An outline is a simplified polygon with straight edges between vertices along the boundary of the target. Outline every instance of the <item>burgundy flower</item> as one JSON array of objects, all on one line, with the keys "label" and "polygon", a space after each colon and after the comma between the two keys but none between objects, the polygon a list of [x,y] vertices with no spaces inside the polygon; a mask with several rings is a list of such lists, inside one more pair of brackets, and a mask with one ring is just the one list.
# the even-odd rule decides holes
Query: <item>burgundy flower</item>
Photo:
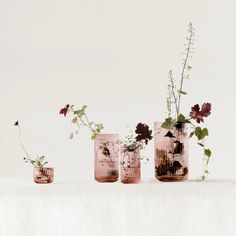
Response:
[{"label": "burgundy flower", "polygon": [[197,104],[192,107],[191,110],[190,114],[189,114],[191,118],[196,120],[198,122],[196,123],[204,122],[203,118],[209,116],[211,113],[211,103],[204,103],[201,108],[201,109],[200,111],[200,106]]},{"label": "burgundy flower", "polygon": [[137,134],[136,138],[135,138],[137,142],[144,141],[146,145],[147,144],[149,143],[147,142],[153,138],[152,135],[152,130],[149,130],[149,126],[145,124],[139,123],[136,127],[135,133]]},{"label": "burgundy flower", "polygon": [[64,108],[61,109],[59,114],[61,114],[65,116],[66,116],[69,110],[69,106],[70,107],[68,103]]},{"label": "burgundy flower", "polygon": [[14,124],[14,126],[18,126],[19,124],[19,122],[17,120]]},{"label": "burgundy flower", "polygon": [[172,132],[168,131],[164,137],[175,138],[175,137]]}]

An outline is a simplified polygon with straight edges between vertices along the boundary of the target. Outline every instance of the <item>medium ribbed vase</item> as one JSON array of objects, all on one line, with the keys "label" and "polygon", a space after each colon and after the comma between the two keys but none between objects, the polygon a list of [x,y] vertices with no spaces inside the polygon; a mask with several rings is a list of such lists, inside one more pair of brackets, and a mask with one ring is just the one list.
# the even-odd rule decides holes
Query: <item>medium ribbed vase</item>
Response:
[{"label": "medium ribbed vase", "polygon": [[97,134],[94,141],[94,172],[95,180],[99,182],[114,182],[118,180],[119,176],[119,153],[118,138],[119,138],[118,134]]}]

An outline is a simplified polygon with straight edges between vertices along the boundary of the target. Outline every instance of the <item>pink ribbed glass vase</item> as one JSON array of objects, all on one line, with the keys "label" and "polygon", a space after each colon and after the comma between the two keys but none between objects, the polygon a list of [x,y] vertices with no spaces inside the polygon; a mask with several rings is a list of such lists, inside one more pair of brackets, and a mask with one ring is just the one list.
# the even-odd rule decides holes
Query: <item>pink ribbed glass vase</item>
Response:
[{"label": "pink ribbed glass vase", "polygon": [[114,182],[118,180],[119,174],[119,153],[118,138],[119,138],[118,134],[97,134],[95,139],[94,142],[94,171],[95,179],[99,182]]},{"label": "pink ribbed glass vase", "polygon": [[34,172],[33,170],[34,178],[34,182],[38,184],[45,184],[52,183],[54,178],[54,168],[44,167],[34,167]]},{"label": "pink ribbed glass vase", "polygon": [[121,152],[120,170],[121,178],[121,182],[125,184],[132,184],[139,183],[140,181],[141,176],[140,161],[140,149],[133,151],[128,151],[126,150]]},{"label": "pink ribbed glass vase", "polygon": [[158,180],[168,182],[183,181],[188,178],[188,168],[189,170],[188,163],[188,129],[187,124],[183,123],[177,122],[172,130],[168,130],[161,127],[162,122],[155,122],[154,125],[155,133],[158,133],[155,137],[155,175]]}]

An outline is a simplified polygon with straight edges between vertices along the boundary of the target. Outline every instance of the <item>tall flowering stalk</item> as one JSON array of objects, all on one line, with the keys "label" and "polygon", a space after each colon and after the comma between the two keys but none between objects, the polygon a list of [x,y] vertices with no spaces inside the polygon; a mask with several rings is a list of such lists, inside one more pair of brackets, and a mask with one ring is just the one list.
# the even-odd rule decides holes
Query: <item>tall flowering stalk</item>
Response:
[{"label": "tall flowering stalk", "polygon": [[199,104],[194,105],[191,109],[189,116],[185,116],[180,112],[181,110],[182,96],[188,95],[184,90],[184,81],[190,78],[190,74],[192,67],[190,64],[190,60],[192,56],[194,49],[194,42],[195,30],[191,22],[188,27],[188,35],[186,38],[185,49],[183,53],[183,64],[180,77],[178,89],[172,71],[169,72],[168,94],[167,99],[167,112],[168,116],[165,120],[161,127],[170,131],[177,123],[188,123],[193,131],[190,134],[190,138],[194,136],[197,138],[197,144],[202,148],[203,152],[204,169],[201,177],[200,178],[201,182],[205,180],[209,173],[208,168],[209,161],[212,153],[210,149],[206,147],[206,138],[209,134],[208,129],[200,127],[199,124],[204,122],[203,118],[208,117],[211,113],[211,103],[207,102],[201,105],[201,110]]}]

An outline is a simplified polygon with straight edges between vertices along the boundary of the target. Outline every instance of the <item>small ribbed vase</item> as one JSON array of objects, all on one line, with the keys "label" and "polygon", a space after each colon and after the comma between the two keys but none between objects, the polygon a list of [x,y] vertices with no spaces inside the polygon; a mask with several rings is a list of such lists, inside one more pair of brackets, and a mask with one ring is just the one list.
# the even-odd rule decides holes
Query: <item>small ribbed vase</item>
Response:
[{"label": "small ribbed vase", "polygon": [[118,143],[119,135],[117,134],[97,134],[94,141],[94,172],[95,180],[99,182],[114,182],[118,180],[119,176],[119,148]]},{"label": "small ribbed vase", "polygon": [[139,183],[140,181],[141,176],[140,161],[140,149],[133,151],[126,151],[128,150],[122,151],[121,155],[120,168],[121,182],[125,184],[132,184]]},{"label": "small ribbed vase", "polygon": [[44,167],[34,167],[33,176],[34,174],[34,182],[38,184],[45,184],[52,183],[54,178],[54,168]]},{"label": "small ribbed vase", "polygon": [[188,178],[188,138],[189,140],[188,133],[188,128],[186,123],[182,123],[178,122],[175,125],[172,130],[168,131],[168,130],[161,127],[162,122],[154,122],[154,129],[156,134],[155,139],[155,176],[158,180],[166,182],[172,182],[183,181]]}]

